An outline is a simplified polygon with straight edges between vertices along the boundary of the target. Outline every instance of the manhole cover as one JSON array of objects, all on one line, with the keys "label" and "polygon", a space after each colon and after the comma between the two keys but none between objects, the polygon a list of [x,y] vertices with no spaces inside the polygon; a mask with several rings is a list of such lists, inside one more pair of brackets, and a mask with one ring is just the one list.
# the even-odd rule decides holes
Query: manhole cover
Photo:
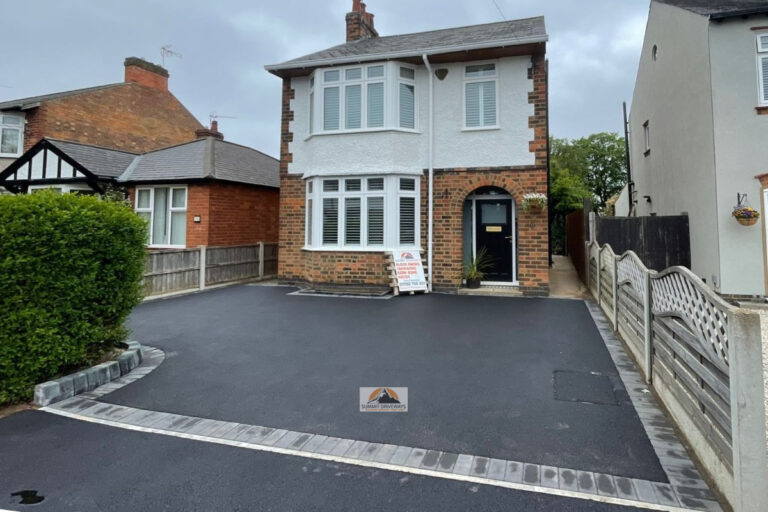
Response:
[{"label": "manhole cover", "polygon": [[618,405],[618,401],[614,391],[614,386],[609,376],[586,372],[560,371],[554,371],[554,395],[556,400],[564,401],[579,402],[607,405]]}]

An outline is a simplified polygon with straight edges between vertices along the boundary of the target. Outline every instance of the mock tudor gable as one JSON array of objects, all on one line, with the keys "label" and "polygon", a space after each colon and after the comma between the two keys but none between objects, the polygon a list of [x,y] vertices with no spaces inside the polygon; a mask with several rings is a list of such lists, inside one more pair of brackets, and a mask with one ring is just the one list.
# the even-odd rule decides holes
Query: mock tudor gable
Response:
[{"label": "mock tudor gable", "polygon": [[283,79],[280,176],[281,180],[280,253],[279,275],[282,280],[320,288],[382,290],[390,285],[387,254],[402,249],[422,251],[431,288],[456,291],[463,283],[463,269],[485,252],[491,260],[484,277],[485,285],[502,286],[528,294],[548,294],[548,211],[521,209],[525,193],[548,193],[546,33],[542,17],[396,36],[379,36],[364,3],[355,0],[347,19],[347,43],[265,68]]}]

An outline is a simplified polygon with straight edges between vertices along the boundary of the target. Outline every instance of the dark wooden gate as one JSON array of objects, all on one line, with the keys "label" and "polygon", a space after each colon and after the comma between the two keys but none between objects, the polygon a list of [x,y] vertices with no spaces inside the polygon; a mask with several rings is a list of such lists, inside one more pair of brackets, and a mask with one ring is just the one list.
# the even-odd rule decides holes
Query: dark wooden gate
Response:
[{"label": "dark wooden gate", "polygon": [[687,216],[648,216],[646,217],[597,217],[596,222],[596,239],[601,245],[609,243],[616,254],[621,254],[628,250],[634,251],[648,268],[656,270],[661,270],[678,265],[690,268],[691,260],[689,230],[689,220]]}]

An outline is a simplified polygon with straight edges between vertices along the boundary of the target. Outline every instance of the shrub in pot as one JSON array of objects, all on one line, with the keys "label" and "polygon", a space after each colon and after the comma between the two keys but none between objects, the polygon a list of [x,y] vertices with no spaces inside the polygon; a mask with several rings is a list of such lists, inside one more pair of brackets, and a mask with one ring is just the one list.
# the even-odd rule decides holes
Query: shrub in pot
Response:
[{"label": "shrub in pot", "polygon": [[492,267],[492,258],[488,255],[486,247],[482,247],[477,252],[475,256],[471,258],[464,268],[463,276],[466,281],[467,288],[476,289],[480,287],[480,283],[485,275],[486,271]]}]

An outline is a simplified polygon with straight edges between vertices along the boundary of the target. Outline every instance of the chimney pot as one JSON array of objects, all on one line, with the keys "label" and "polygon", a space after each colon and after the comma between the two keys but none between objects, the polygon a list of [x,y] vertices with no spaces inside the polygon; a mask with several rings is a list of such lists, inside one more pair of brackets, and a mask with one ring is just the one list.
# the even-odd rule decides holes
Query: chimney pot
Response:
[{"label": "chimney pot", "polygon": [[218,132],[218,121],[216,120],[212,120],[211,125],[211,131]]},{"label": "chimney pot", "polygon": [[360,13],[365,14],[366,12],[366,5],[364,2],[360,2],[359,7],[360,5],[359,11]]},{"label": "chimney pot", "polygon": [[353,0],[353,3],[352,12],[360,12],[361,0]]}]

